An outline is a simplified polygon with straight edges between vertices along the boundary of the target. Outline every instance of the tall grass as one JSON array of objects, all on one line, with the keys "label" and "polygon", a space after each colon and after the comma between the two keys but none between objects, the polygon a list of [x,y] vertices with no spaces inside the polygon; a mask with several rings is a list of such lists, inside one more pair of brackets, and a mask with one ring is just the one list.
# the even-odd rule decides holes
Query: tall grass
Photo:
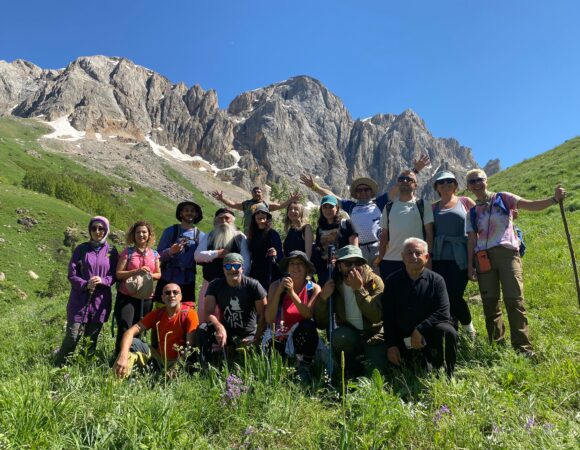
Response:
[{"label": "tall grass", "polygon": [[[450,381],[443,375],[417,375],[407,370],[391,370],[384,378],[375,373],[370,379],[346,380],[342,387],[331,388],[318,377],[309,389],[297,384],[293,370],[279,358],[250,353],[239,355],[238,363],[191,375],[182,372],[173,380],[145,372],[125,381],[116,380],[108,367],[114,345],[108,324],[103,330],[95,359],[86,360],[81,349],[69,365],[59,370],[51,365],[51,356],[64,334],[66,294],[42,298],[35,294],[39,283],[27,278],[24,270],[31,266],[46,280],[59,263],[47,250],[38,252],[39,246],[61,238],[63,226],[76,218],[84,224],[89,215],[65,202],[13,186],[23,180],[24,170],[17,180],[10,173],[0,180],[0,221],[0,236],[6,240],[0,249],[0,269],[7,272],[10,280],[0,285],[0,448],[113,448],[117,449],[170,448],[356,448],[367,449],[390,448],[577,448],[580,437],[579,325],[571,265],[559,214],[556,208],[540,213],[523,213],[518,221],[526,233],[528,248],[524,261],[526,296],[532,341],[539,356],[536,362],[523,358],[508,347],[492,347],[486,342],[483,317],[475,283],[469,284],[468,295],[479,337],[474,342],[461,338],[456,373]],[[559,157],[533,159],[489,180],[493,189],[515,192],[529,199],[550,195],[555,179],[542,174],[558,173],[572,192],[566,204],[574,241],[579,243],[580,215],[575,207],[578,197],[572,186],[577,174],[579,140],[572,140],[554,151]],[[27,207],[43,219],[32,233],[17,229],[14,210],[19,206]],[[0,120],[0,155],[21,155],[22,149],[8,139],[19,136],[15,125],[3,136]],[[228,395],[228,376],[238,376],[243,387],[238,395]],[[541,164],[536,188],[523,180]],[[29,300],[19,300],[17,287],[29,292]]]}]

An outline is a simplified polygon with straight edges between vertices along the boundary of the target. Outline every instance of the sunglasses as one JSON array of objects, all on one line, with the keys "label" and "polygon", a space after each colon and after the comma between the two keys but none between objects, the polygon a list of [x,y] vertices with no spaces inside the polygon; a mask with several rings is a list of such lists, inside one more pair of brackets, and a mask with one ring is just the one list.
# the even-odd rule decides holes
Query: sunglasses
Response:
[{"label": "sunglasses", "polygon": [[240,270],[242,266],[242,264],[238,263],[232,263],[234,264],[227,263],[222,266],[228,271],[232,270],[232,269],[236,271]]},{"label": "sunglasses", "polygon": [[165,295],[172,295],[172,294],[177,296],[178,295],[182,293],[178,290],[164,290],[163,293]]},{"label": "sunglasses", "polygon": [[354,266],[359,267],[363,265],[364,265],[364,263],[358,260],[354,261],[338,261],[342,264],[347,268],[353,267]]},{"label": "sunglasses", "polygon": [[449,184],[453,184],[457,181],[456,180],[449,178],[448,179],[444,179],[438,180],[436,182],[437,185]]},{"label": "sunglasses", "polygon": [[398,182],[415,183],[416,181],[416,180],[410,177],[406,176],[399,176],[397,180]]},{"label": "sunglasses", "polygon": [[475,185],[475,184],[484,182],[487,179],[479,177],[481,178],[475,178],[467,180],[467,183],[470,185]]},{"label": "sunglasses", "polygon": [[105,228],[101,226],[91,226],[90,230],[93,231],[105,231]]},{"label": "sunglasses", "polygon": [[356,189],[356,192],[369,192],[373,190],[369,187],[361,187]]}]

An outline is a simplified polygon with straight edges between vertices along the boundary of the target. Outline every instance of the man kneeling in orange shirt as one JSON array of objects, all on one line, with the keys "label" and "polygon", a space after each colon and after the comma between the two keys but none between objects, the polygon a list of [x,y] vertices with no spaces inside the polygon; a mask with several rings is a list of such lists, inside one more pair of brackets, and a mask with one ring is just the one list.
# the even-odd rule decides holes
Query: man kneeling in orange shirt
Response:
[{"label": "man kneeling in orange shirt", "polygon": [[[174,283],[170,283],[163,287],[162,297],[165,307],[153,311],[148,314],[140,321],[124,333],[119,355],[113,369],[117,376],[124,377],[130,375],[133,365],[137,362],[142,367],[151,361],[157,368],[171,369],[181,356],[185,358],[187,354],[193,347],[194,335],[199,323],[198,317],[195,309],[181,304],[182,296],[180,286]],[[141,332],[152,329],[152,345],[150,346],[137,337]]]}]

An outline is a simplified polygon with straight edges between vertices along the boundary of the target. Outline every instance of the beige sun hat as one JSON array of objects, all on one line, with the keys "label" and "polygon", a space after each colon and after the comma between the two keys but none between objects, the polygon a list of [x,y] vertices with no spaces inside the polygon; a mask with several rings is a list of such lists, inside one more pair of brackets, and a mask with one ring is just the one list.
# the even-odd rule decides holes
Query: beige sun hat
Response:
[{"label": "beige sun hat", "polygon": [[151,274],[147,273],[148,274],[142,274],[134,275],[130,277],[125,281],[125,285],[128,292],[130,296],[139,299],[147,299],[151,297],[153,293],[154,289],[154,285],[153,280]]},{"label": "beige sun hat", "polygon": [[378,184],[372,179],[366,177],[362,177],[354,180],[351,185],[350,189],[350,193],[353,198],[355,197],[356,191],[359,185],[366,185],[370,187],[372,191],[372,195],[374,198],[377,194],[378,188]]}]

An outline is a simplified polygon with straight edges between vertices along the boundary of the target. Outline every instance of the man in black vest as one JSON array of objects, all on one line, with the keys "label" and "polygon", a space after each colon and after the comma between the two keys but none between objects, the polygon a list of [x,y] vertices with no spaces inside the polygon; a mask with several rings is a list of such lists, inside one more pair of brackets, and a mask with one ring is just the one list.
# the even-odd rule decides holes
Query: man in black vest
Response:
[{"label": "man in black vest", "polygon": [[213,230],[202,238],[195,252],[195,261],[202,266],[204,280],[199,294],[198,303],[198,314],[200,318],[205,318],[204,305],[204,299],[208,284],[215,279],[220,278],[224,278],[223,265],[223,258],[230,253],[238,253],[242,255],[245,261],[243,270],[246,274],[249,270],[251,258],[249,253],[246,236],[238,230],[234,224],[235,216],[233,212],[227,208],[221,208],[216,211],[214,218],[214,226]]}]

